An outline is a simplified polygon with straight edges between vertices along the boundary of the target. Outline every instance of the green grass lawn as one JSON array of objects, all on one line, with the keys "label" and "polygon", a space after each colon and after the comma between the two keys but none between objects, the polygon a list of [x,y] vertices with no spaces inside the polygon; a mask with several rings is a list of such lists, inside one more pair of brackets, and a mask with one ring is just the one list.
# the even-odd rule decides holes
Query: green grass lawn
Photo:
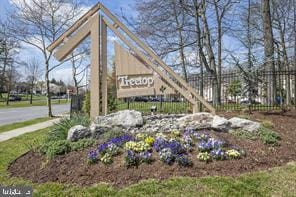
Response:
[{"label": "green grass lawn", "polygon": [[15,129],[20,128],[31,125],[46,121],[51,119],[53,118],[47,117],[43,117],[41,118],[37,118],[35,119],[22,122],[19,122],[5,125],[1,126],[0,127],[0,133],[8,131]]},{"label": "green grass lawn", "polygon": [[[7,107],[6,102],[0,102],[0,109],[3,108],[13,108],[22,107],[39,106],[45,106],[47,105],[47,101],[45,100],[34,100],[32,104],[32,105],[28,102],[30,101],[22,101],[10,102],[8,106]],[[52,104],[64,104],[68,103],[67,99],[55,99],[51,100],[52,102]]]},{"label": "green grass lawn", "polygon": [[[163,102],[162,107],[162,112],[165,113],[188,113],[188,109],[189,110],[192,108],[190,107],[191,105],[187,102]],[[150,113],[151,111],[151,107],[153,106],[157,106],[157,110],[158,112],[161,111],[160,102],[131,102],[129,105],[129,109],[131,109],[143,112],[144,113]],[[128,103],[126,102],[118,102],[118,107],[117,105],[118,110],[128,109]]]},{"label": "green grass lawn", "polygon": [[[157,106],[157,111],[159,112],[161,108],[160,107],[160,102],[130,102],[128,107],[128,103],[126,102],[121,101],[117,101],[117,110],[130,109],[140,111],[144,113],[150,113],[151,106]],[[163,102],[162,112],[165,113],[188,113],[191,109],[192,108],[190,103],[188,102]],[[237,111],[248,108],[248,106],[239,104],[227,103],[229,104],[216,105],[212,106],[218,111],[226,111],[230,110]],[[253,104],[252,106],[252,110],[266,111],[267,110],[280,110],[280,106],[271,106],[260,104]]]},{"label": "green grass lawn", "polygon": [[34,189],[34,196],[102,196],[295,196],[296,192],[296,164],[294,163],[280,167],[274,168],[267,171],[248,173],[235,178],[227,177],[209,177],[199,178],[177,177],[163,181],[151,180],[147,180],[124,188],[118,189],[102,183],[87,187],[81,187],[72,185],[68,185],[56,183],[34,184],[29,181],[18,178],[10,177],[7,171],[8,165],[21,155],[30,149],[36,147],[45,139],[48,129],[44,129],[37,132],[26,134],[10,140],[0,143],[0,185],[32,185]]}]

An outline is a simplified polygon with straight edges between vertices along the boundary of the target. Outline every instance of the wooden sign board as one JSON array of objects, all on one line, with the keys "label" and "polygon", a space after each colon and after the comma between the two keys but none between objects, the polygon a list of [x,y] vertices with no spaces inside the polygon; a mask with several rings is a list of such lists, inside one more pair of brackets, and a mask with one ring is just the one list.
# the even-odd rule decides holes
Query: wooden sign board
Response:
[{"label": "wooden sign board", "polygon": [[119,98],[139,96],[147,96],[158,95],[171,94],[175,94],[175,91],[167,84],[147,65],[139,58],[129,52],[119,44],[115,41],[115,57],[116,77],[117,97]]}]

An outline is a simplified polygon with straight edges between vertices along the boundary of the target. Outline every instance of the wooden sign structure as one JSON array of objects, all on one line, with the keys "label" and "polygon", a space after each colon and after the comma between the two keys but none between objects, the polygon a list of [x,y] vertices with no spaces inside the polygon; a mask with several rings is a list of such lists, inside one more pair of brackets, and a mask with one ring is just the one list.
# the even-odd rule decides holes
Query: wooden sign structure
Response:
[{"label": "wooden sign structure", "polygon": [[[143,42],[139,39],[122,23],[103,5],[98,3],[93,7],[79,19],[56,40],[47,47],[47,50],[52,51],[56,49],[54,55],[59,61],[63,61],[87,36],[91,36],[91,65],[90,94],[90,101],[91,107],[90,114],[91,118],[95,118],[97,116],[107,114],[107,28],[113,31],[116,36],[120,38],[123,43],[128,46],[131,51],[142,61],[149,66],[152,71],[157,74],[161,81],[167,84],[175,91],[179,93],[193,105],[193,112],[197,112],[199,103],[205,106],[211,113],[215,113],[215,109],[208,103],[188,84],[168,66]],[[102,92],[102,106],[100,109],[100,92]],[[133,40],[136,46],[129,41],[129,39]],[[104,17],[102,16],[100,12],[104,13]]]},{"label": "wooden sign structure", "polygon": [[[115,41],[115,59],[116,77],[117,79],[116,83],[117,91],[117,98],[123,98],[133,96],[141,96],[162,95],[175,94],[176,92],[167,84],[163,81],[161,79],[151,68],[140,59],[129,52],[121,46]],[[163,91],[160,90],[163,86]]]}]

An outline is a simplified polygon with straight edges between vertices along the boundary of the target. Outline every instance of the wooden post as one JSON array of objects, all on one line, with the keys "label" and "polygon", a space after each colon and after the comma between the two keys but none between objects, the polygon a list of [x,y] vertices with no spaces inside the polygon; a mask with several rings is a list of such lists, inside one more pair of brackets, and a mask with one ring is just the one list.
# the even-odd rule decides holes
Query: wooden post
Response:
[{"label": "wooden post", "polygon": [[102,65],[101,63],[102,69],[102,85],[101,89],[102,93],[102,115],[106,115],[108,112],[107,104],[108,100],[107,89],[107,27],[106,25],[101,18],[100,22],[101,26],[101,59]]},{"label": "wooden post", "polygon": [[93,120],[96,116],[99,116],[100,108],[100,87],[99,74],[100,68],[99,64],[100,60],[100,49],[99,51],[100,43],[100,25],[99,27],[100,18],[99,14],[96,14],[93,22],[91,28],[91,64],[90,89],[90,116]]}]

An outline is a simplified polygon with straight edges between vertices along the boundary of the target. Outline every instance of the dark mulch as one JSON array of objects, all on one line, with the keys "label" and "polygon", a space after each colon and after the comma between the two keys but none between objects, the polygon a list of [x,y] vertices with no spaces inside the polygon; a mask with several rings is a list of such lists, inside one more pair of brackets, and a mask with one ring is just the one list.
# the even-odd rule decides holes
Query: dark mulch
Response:
[{"label": "dark mulch", "polygon": [[[196,159],[196,155],[194,152],[191,156],[193,163],[193,167],[184,168],[175,164],[171,166],[165,165],[158,159],[150,165],[146,164],[142,164],[137,168],[131,168],[127,169],[124,165],[122,156],[115,157],[112,165],[106,166],[101,163],[93,165],[87,165],[86,158],[88,152],[91,148],[87,150],[76,152],[72,152],[66,155],[60,156],[46,163],[46,158],[38,153],[30,152],[22,156],[9,166],[9,170],[12,176],[20,177],[34,181],[32,182],[42,183],[50,181],[65,183],[71,183],[81,185],[89,185],[101,182],[105,182],[120,187],[138,182],[143,179],[154,178],[160,180],[175,176],[185,176],[198,177],[212,175],[223,175],[236,176],[242,173],[257,170],[267,169],[271,167],[282,165],[290,161],[296,161],[296,110],[283,115],[275,113],[264,114],[262,113],[255,113],[251,115],[251,119],[256,120],[271,120],[274,124],[274,130],[280,134],[281,138],[280,146],[272,147],[265,145],[258,140],[253,141],[239,138],[227,133],[222,133],[214,132],[220,138],[226,140],[231,144],[236,145],[246,150],[247,156],[238,160],[214,161],[207,164]],[[237,115],[235,113],[222,114],[228,118]]]}]

